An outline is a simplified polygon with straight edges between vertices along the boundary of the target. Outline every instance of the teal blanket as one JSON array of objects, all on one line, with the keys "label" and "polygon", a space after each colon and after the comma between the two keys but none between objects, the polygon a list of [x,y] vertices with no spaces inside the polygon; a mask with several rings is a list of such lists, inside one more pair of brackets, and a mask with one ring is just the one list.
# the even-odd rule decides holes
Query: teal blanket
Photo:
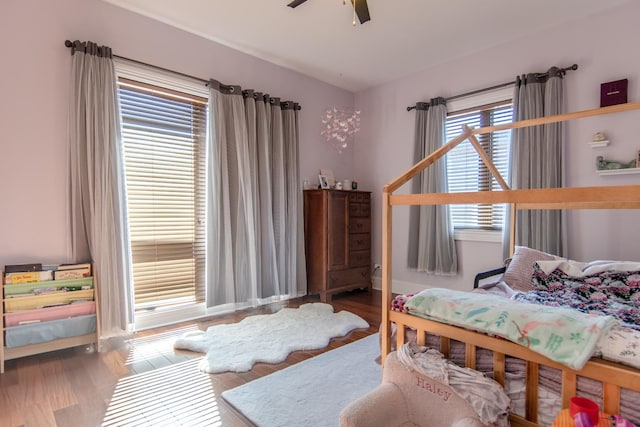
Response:
[{"label": "teal blanket", "polygon": [[426,290],[410,298],[405,305],[405,310],[411,314],[433,320],[499,336],[522,345],[555,361],[576,370],[582,369],[593,353],[596,344],[600,337],[618,322],[611,316],[593,315],[566,308],[544,306],[514,301],[490,295],[436,288]]}]

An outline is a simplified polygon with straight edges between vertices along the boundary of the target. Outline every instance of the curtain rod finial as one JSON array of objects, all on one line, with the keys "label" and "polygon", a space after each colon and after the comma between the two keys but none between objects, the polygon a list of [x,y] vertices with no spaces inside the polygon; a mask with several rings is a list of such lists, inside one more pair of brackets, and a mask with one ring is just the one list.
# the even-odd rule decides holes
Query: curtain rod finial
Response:
[{"label": "curtain rod finial", "polygon": [[68,48],[72,47],[73,43],[69,40],[65,40],[65,42],[64,43],[67,48]]}]

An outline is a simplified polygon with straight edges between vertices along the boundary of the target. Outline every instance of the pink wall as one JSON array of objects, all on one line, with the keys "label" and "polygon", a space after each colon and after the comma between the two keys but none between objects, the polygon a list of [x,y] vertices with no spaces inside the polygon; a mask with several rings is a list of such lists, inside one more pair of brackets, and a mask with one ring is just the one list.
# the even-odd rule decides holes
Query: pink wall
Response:
[{"label": "pink wall", "polygon": [[[631,2],[608,13],[563,25],[423,71],[415,75],[356,94],[356,107],[362,110],[363,131],[359,134],[355,152],[357,174],[367,177],[362,184],[374,190],[374,237],[373,260],[379,264],[381,257],[381,194],[383,186],[401,174],[412,164],[414,113],[408,113],[405,107],[436,96],[449,96],[501,83],[527,72],[544,71],[551,65],[566,66],[579,63],[579,70],[568,74],[566,78],[567,112],[599,107],[600,82],[629,78],[629,101],[640,101],[640,57],[637,53],[637,45],[640,35],[637,19],[640,14],[640,2]],[[609,159],[630,160],[640,148],[639,136],[640,112],[628,113],[569,122],[567,133],[567,185],[589,186],[640,183],[640,174],[620,176],[600,177],[595,172],[595,157],[602,153]],[[640,260],[640,230],[637,212],[619,212],[615,214],[596,212],[578,216],[571,212],[569,232],[569,257],[580,260],[601,259],[621,259]],[[393,210],[393,278],[400,286],[393,289],[419,288],[426,285],[467,289],[471,287],[474,274],[484,268],[491,268],[501,263],[501,250],[498,243],[458,242],[458,253],[461,260],[461,274],[453,278],[442,278],[410,271],[406,266],[408,208],[398,207]],[[603,151],[595,151],[587,143],[596,131],[604,131],[613,143]]]},{"label": "pink wall", "polygon": [[251,88],[300,103],[301,178],[307,176],[317,182],[318,168],[329,167],[340,177],[352,176],[353,154],[351,149],[340,155],[320,137],[322,111],[329,106],[352,106],[355,100],[352,93],[228,48],[210,41],[97,0],[3,0],[0,10],[0,30],[2,66],[0,70],[1,93],[0,128],[2,132],[0,143],[0,264],[40,261],[52,263],[68,261],[66,196],[67,150],[66,131],[70,66],[70,53],[63,43],[65,39],[91,40],[111,47],[116,54],[202,78],[214,78],[223,82]]},{"label": "pink wall", "polygon": [[[636,19],[640,14],[640,4],[633,2],[606,14],[545,31],[357,94],[351,93],[97,0],[59,0],[52,3],[34,0],[4,0],[0,16],[1,57],[0,88],[4,98],[0,108],[0,162],[0,264],[32,261],[57,262],[67,261],[66,130],[70,57],[62,42],[66,39],[90,40],[111,46],[116,54],[204,78],[213,78],[300,102],[301,176],[314,180],[320,167],[332,167],[337,177],[358,178],[361,188],[374,191],[374,262],[380,262],[380,196],[383,185],[404,172],[412,163],[414,113],[407,113],[405,107],[435,96],[448,96],[506,81],[523,72],[546,70],[551,65],[579,64],[580,69],[567,77],[567,111],[598,107],[599,83],[622,78],[630,78],[630,100],[640,100],[640,60],[635,43],[640,37]],[[573,121],[568,128],[568,184],[577,185],[640,183],[640,175],[601,177],[594,173],[595,152],[586,143],[595,131],[605,131],[614,143],[603,153],[614,159],[631,159],[639,148],[637,111],[614,116]],[[609,214],[597,213],[572,219],[570,254],[575,259],[611,258],[640,259],[640,230],[633,214],[618,215],[612,220]],[[444,280],[405,269],[407,209],[397,208],[394,212],[394,277],[401,283],[468,288],[476,271],[495,266],[502,260],[499,243],[458,242],[462,275]],[[320,137],[320,115],[326,107],[354,105],[362,111],[362,130],[352,148],[340,155]]]}]

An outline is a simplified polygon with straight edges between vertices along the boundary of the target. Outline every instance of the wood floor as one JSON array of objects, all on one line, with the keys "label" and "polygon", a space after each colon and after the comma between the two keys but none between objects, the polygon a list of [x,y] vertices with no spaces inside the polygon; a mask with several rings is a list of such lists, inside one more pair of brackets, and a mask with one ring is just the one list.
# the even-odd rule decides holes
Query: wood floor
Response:
[{"label": "wood floor", "polygon": [[243,373],[206,374],[199,371],[196,366],[203,354],[175,350],[171,347],[176,337],[190,330],[205,329],[210,325],[237,322],[248,315],[272,313],[284,307],[296,307],[306,302],[319,302],[317,295],[272,304],[254,309],[158,329],[143,331],[128,339],[111,339],[104,342],[102,352],[96,353],[90,348],[79,347],[8,361],[5,373],[0,376],[0,427],[25,426],[159,426],[163,425],[252,426],[219,396],[222,392],[371,334],[377,332],[381,319],[381,291],[356,291],[333,296],[334,311],[347,310],[363,317],[371,326],[366,330],[357,330],[344,337],[333,339],[327,348],[316,351],[300,351],[290,354],[286,361],[277,365],[256,364],[251,371]]}]

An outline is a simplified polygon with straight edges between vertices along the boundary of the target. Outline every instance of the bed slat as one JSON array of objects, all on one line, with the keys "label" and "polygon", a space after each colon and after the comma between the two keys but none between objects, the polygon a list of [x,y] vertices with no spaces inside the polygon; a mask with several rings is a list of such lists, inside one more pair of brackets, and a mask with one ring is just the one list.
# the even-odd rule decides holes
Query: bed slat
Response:
[{"label": "bed slat", "polygon": [[605,413],[612,414],[619,414],[620,391],[620,387],[613,384],[607,383],[603,383],[603,409]]},{"label": "bed slat", "polygon": [[577,377],[574,371],[564,370],[562,372],[562,408],[568,408],[570,403],[570,398],[576,395],[577,383]]},{"label": "bed slat", "polygon": [[538,378],[539,366],[536,362],[528,361],[526,363],[526,418],[532,422],[537,423],[538,391]]},{"label": "bed slat", "polygon": [[503,388],[505,384],[505,374],[506,370],[505,361],[505,356],[503,353],[495,352],[493,354],[493,364],[494,380],[498,382]]},{"label": "bed slat", "polygon": [[397,324],[397,333],[396,344],[397,344],[396,348],[400,348],[401,346],[405,344],[405,325],[401,324]]},{"label": "bed slat", "polygon": [[450,358],[450,339],[446,337],[442,336],[440,338],[440,351],[445,357],[446,358]]},{"label": "bed slat", "polygon": [[465,361],[466,367],[470,368],[475,370],[476,368],[476,346],[475,346],[471,344],[465,344]]}]

